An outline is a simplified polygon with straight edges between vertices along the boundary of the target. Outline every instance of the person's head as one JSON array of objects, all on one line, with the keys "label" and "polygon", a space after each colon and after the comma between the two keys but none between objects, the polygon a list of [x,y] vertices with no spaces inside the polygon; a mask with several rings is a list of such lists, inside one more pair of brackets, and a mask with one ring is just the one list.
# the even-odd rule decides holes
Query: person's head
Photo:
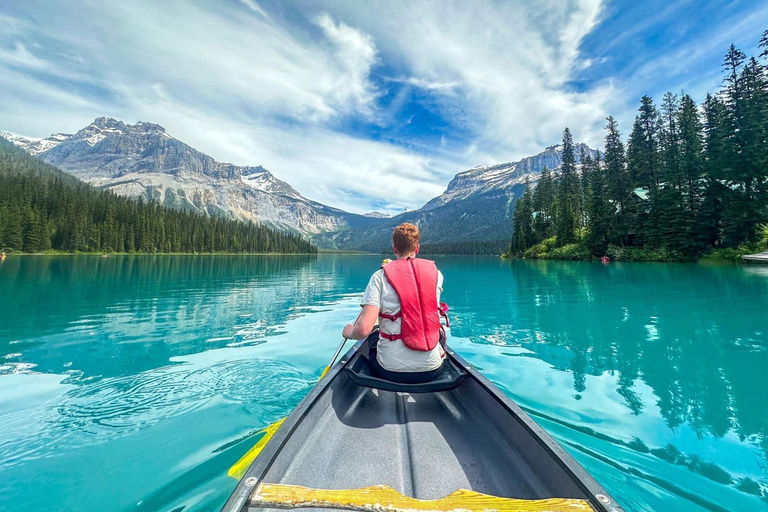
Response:
[{"label": "person's head", "polygon": [[413,256],[418,253],[420,237],[418,227],[409,223],[403,223],[395,228],[392,235],[393,249],[394,253],[399,257],[404,257]]}]

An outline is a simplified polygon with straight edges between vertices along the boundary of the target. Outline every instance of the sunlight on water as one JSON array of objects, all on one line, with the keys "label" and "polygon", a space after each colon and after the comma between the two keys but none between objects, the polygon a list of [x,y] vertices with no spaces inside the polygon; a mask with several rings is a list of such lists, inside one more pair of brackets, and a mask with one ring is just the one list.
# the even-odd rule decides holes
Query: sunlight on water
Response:
[{"label": "sunlight on water", "polygon": [[[235,485],[225,471],[255,442],[255,432],[291,411],[312,386],[338,344],[341,327],[356,316],[361,291],[380,262],[379,256],[258,257],[190,256],[98,257],[10,257],[0,264],[0,451],[1,509],[22,510],[59,510],[218,510]],[[532,262],[505,262],[492,258],[438,257],[446,281],[444,297],[452,306],[451,345],[537,419],[630,511],[768,510],[768,460],[768,377],[768,270],[760,267]]]}]

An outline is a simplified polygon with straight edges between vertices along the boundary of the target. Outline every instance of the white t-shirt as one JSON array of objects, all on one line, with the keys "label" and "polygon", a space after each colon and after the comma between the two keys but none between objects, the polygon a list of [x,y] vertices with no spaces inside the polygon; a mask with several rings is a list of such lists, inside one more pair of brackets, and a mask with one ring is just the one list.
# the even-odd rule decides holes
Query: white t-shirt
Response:
[{"label": "white t-shirt", "polygon": [[[420,372],[434,370],[441,365],[444,352],[440,342],[429,352],[413,350],[404,345],[402,340],[389,340],[381,337],[377,346],[377,360],[384,369],[397,372]],[[400,310],[400,300],[395,290],[387,280],[383,269],[379,269],[372,276],[365,291],[361,305],[372,305],[386,312],[396,312]],[[400,332],[401,319],[391,320],[379,317],[379,322],[384,328],[385,332],[396,334]],[[438,304],[441,296],[443,281],[443,275],[438,271],[437,287],[436,291]]]}]

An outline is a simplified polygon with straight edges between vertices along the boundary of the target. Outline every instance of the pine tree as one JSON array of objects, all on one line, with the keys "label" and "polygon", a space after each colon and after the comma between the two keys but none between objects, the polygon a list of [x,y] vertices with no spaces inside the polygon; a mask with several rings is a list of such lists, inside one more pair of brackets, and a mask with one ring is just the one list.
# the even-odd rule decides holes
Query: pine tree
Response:
[{"label": "pine tree", "polygon": [[37,235],[39,242],[37,249],[40,252],[48,250],[52,247],[50,234],[48,228],[48,219],[47,215],[43,210],[38,216],[36,224],[36,228],[38,232]]},{"label": "pine tree", "polygon": [[535,238],[537,242],[547,239],[554,235],[556,195],[556,185],[551,172],[547,167],[544,167],[540,176],[536,187],[533,193],[533,210],[535,214],[534,225]]},{"label": "pine tree", "polygon": [[5,239],[4,243],[6,247],[15,250],[22,250],[24,241],[23,234],[23,227],[20,212],[16,211],[17,212],[11,212],[6,229]]},{"label": "pine tree", "polygon": [[635,224],[635,217],[634,204],[631,200],[632,185],[626,165],[626,155],[617,123],[614,118],[609,116],[605,128],[608,132],[605,138],[605,153],[604,157],[605,165],[605,187],[608,199],[612,202],[616,210],[616,218],[609,233],[609,239],[615,243],[620,241],[626,243],[625,236]]},{"label": "pine tree", "polygon": [[660,163],[659,144],[660,126],[661,122],[658,110],[654,106],[652,98],[646,95],[641,98],[641,105],[629,138],[627,154],[628,168],[634,186],[650,189],[658,184]]},{"label": "pine tree", "polygon": [[659,228],[659,245],[682,253],[687,248],[688,232],[690,228],[689,217],[686,213],[686,207],[684,197],[684,176],[681,169],[680,137],[678,119],[680,105],[677,96],[668,92],[664,97],[661,113],[662,120],[660,132],[660,146],[661,162],[658,187],[655,202]]},{"label": "pine tree", "polygon": [[667,92],[664,97],[661,110],[660,143],[662,162],[660,179],[669,186],[682,190],[682,177],[680,169],[680,138],[677,115],[678,115],[679,104],[678,97],[671,92]]},{"label": "pine tree", "polygon": [[733,127],[730,139],[732,147],[730,162],[724,177],[730,190],[728,199],[724,204],[722,225],[724,239],[728,245],[736,245],[742,241],[754,242],[757,238],[758,227],[766,218],[766,208],[768,204],[764,196],[766,167],[768,167],[768,150],[766,146],[768,139],[768,124],[766,124],[766,88],[764,71],[754,58],[747,60],[745,54],[731,45],[725,57],[723,66],[726,74],[723,94],[727,115]]},{"label": "pine tree", "polygon": [[705,251],[709,245],[708,237],[699,237],[698,233],[705,228],[699,225],[699,215],[705,187],[702,134],[702,126],[696,105],[692,97],[686,94],[681,97],[680,107],[676,115],[679,128],[679,163],[685,206],[688,245],[686,249],[693,254],[699,254]]},{"label": "pine tree", "polygon": [[557,199],[558,207],[556,223],[557,244],[561,246],[576,242],[576,230],[578,218],[578,209],[580,190],[579,180],[576,168],[573,142],[570,130],[566,127],[563,133],[563,146],[561,170],[557,186]]},{"label": "pine tree", "polygon": [[593,256],[603,256],[610,241],[610,236],[613,230],[614,214],[615,208],[609,203],[609,195],[606,184],[606,170],[602,164],[600,153],[598,153],[589,173],[589,192],[587,204],[589,223],[586,239],[587,246]]},{"label": "pine tree", "polygon": [[627,153],[627,163],[629,172],[635,187],[642,187],[648,190],[648,203],[644,208],[644,215],[638,216],[637,232],[642,242],[654,248],[662,245],[661,209],[662,205],[659,196],[659,185],[661,156],[659,149],[660,124],[660,116],[650,96],[642,96],[638,115],[635,120],[629,139]]},{"label": "pine tree", "polygon": [[580,146],[580,155],[579,159],[581,166],[579,200],[579,223],[578,227],[579,231],[579,240],[583,239],[583,230],[589,225],[589,212],[588,203],[590,199],[591,189],[590,185],[591,173],[593,172],[594,162],[589,152],[585,150],[585,145]]},{"label": "pine tree", "polygon": [[40,231],[37,227],[34,213],[29,207],[22,211],[23,224],[22,222],[23,230],[23,244],[22,248],[24,252],[32,253],[38,251],[42,241],[39,239]]},{"label": "pine tree", "polygon": [[[142,252],[166,251],[175,246],[181,251],[189,252],[202,249],[224,252],[277,250],[285,252],[315,252],[315,246],[298,236],[286,234],[264,226],[166,209],[153,202],[137,201],[98,190],[26,154],[4,139],[0,138],[0,243],[4,248],[37,252],[52,248],[73,251],[136,250],[135,243],[139,232]],[[203,232],[205,245],[195,246],[194,235]]]},{"label": "pine tree", "polygon": [[130,253],[135,253],[135,236],[134,229],[133,225],[129,225],[126,231],[126,235],[125,246],[126,251]]},{"label": "pine tree", "polygon": [[88,250],[93,251],[99,251],[101,247],[101,239],[100,230],[98,225],[94,223],[90,226],[89,230],[88,243]]},{"label": "pine tree", "polygon": [[532,246],[534,242],[533,227],[533,207],[531,187],[529,179],[526,177],[525,187],[525,191],[522,197],[516,202],[513,221],[514,225],[514,251],[519,254],[523,253],[526,249]]}]

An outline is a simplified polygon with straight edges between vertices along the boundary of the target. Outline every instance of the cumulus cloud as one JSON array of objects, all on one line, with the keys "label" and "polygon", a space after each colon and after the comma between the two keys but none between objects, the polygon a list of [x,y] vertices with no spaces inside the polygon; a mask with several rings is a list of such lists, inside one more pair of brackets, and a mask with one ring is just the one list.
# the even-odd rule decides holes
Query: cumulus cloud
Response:
[{"label": "cumulus cloud", "polygon": [[[159,3],[147,0],[119,3],[86,0],[76,3],[38,5],[35,1],[19,3],[0,18],[0,91],[13,101],[0,103],[0,128],[36,136],[79,129],[97,116],[108,115],[130,122],[141,120],[162,123],[171,134],[218,159],[243,164],[262,164],[310,198],[361,212],[379,204],[391,209],[415,208],[442,191],[453,174],[474,165],[510,160],[529,155],[558,140],[564,126],[569,126],[578,139],[599,143],[603,118],[610,110],[613,91],[610,82],[576,90],[568,84],[587,64],[580,55],[581,40],[600,22],[603,0],[548,0],[533,4],[519,0],[507,2],[418,2],[361,4],[318,0],[296,12],[252,0],[205,5],[177,0]],[[408,88],[417,88],[430,98],[427,107],[447,125],[435,145],[419,140],[398,140],[350,130],[349,125],[364,123],[386,128],[387,123],[410,123],[411,115],[399,122],[395,111],[409,105]],[[385,105],[381,99],[388,94],[396,98]]]}]

